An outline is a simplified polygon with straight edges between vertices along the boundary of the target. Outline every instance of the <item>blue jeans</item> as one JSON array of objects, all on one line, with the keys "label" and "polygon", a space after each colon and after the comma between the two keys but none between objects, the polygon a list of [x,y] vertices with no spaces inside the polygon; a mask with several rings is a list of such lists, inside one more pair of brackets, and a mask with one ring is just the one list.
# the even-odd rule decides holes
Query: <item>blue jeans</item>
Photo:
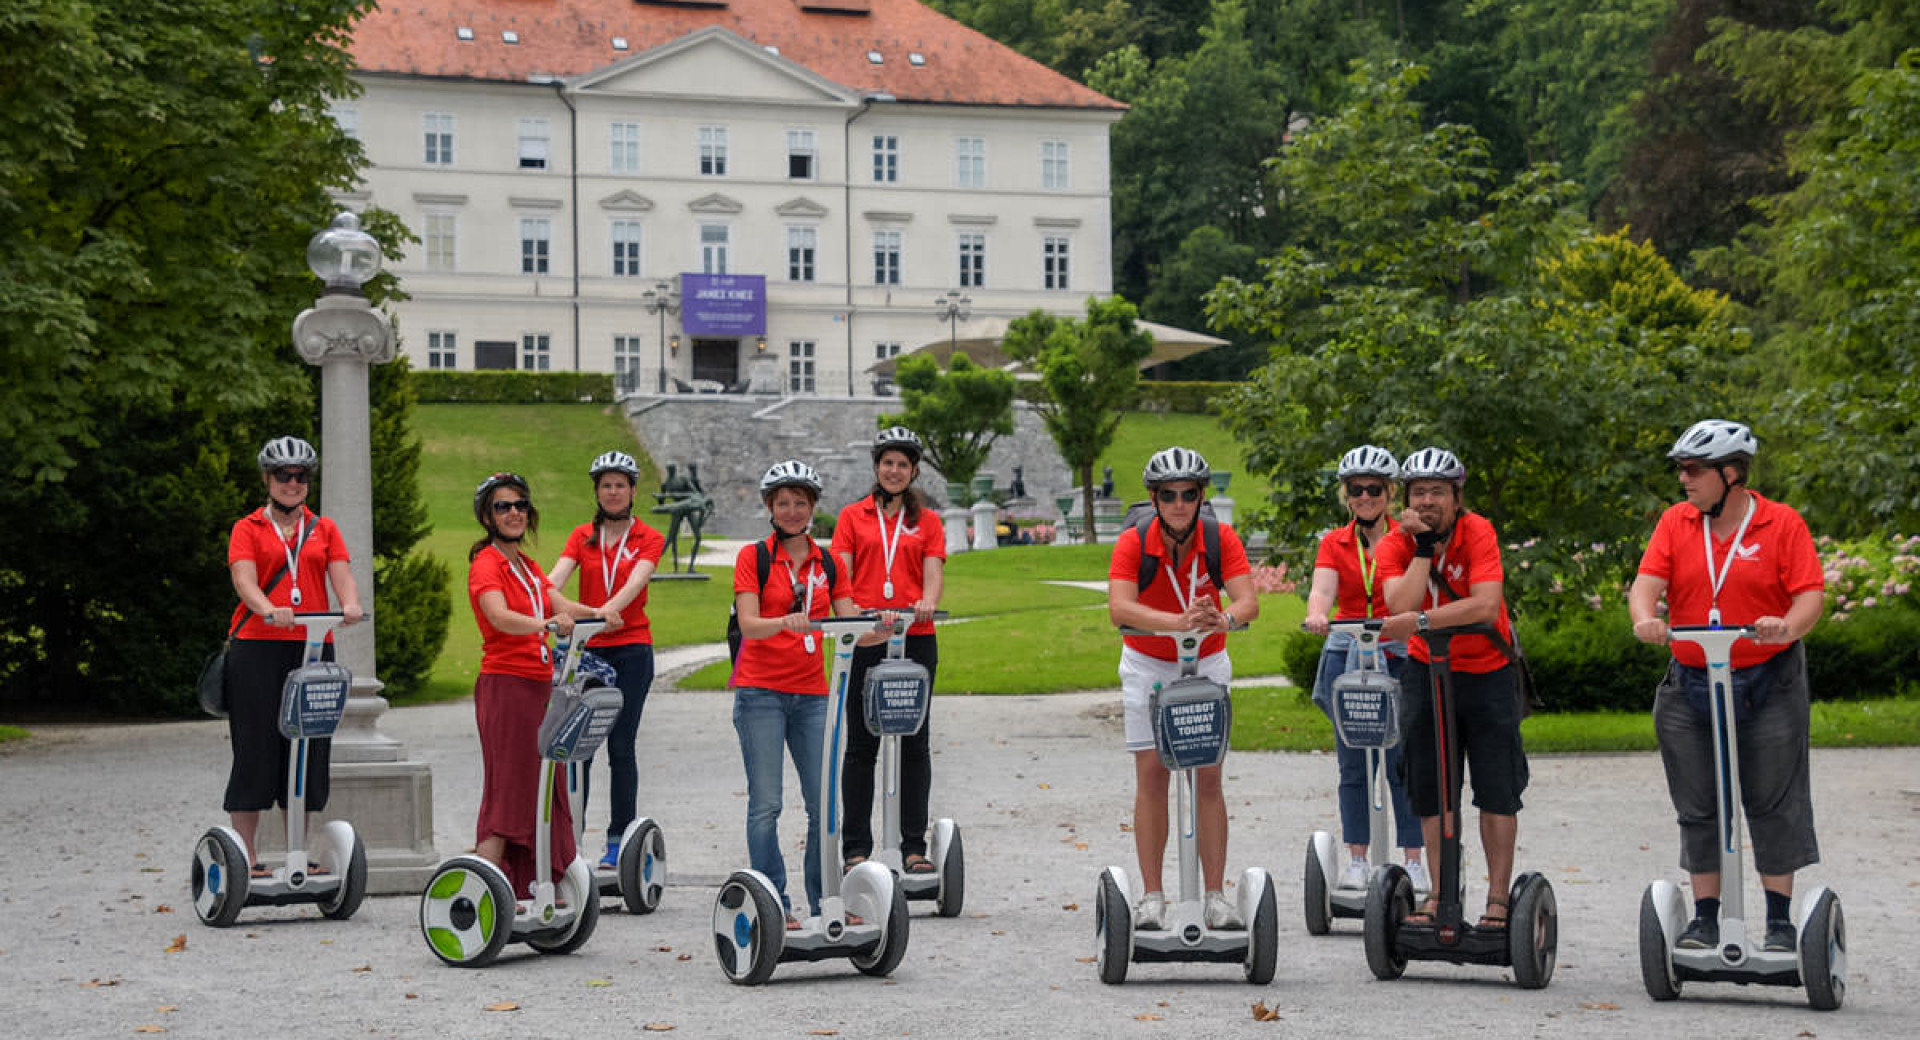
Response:
[{"label": "blue jeans", "polygon": [[[651,644],[629,644],[592,651],[615,669],[618,687],[623,695],[622,707],[605,741],[611,775],[611,811],[607,834],[609,845],[617,843],[636,816],[638,771],[636,750],[637,732],[654,674],[654,656]],[[582,766],[581,778],[583,815],[591,793],[592,760]]]},{"label": "blue jeans", "polygon": [[819,781],[828,696],[793,694],[759,688],[736,688],[732,720],[739,738],[748,784],[747,844],[752,868],[765,875],[781,895],[784,908],[792,909],[786,893],[787,874],[777,828],[783,805],[783,766],[781,750],[784,743],[798,773],[808,821],[804,877],[810,913],[818,915],[822,889],[821,849],[816,838],[819,830],[820,796]]},{"label": "blue jeans", "polygon": [[[1353,846],[1364,846],[1370,843],[1370,795],[1366,749],[1348,747],[1340,738],[1336,729],[1336,755],[1339,772],[1338,799],[1343,843]],[[1401,761],[1402,747],[1397,745],[1387,750],[1384,766],[1391,802],[1398,845],[1403,849],[1421,849],[1424,843],[1419,819],[1414,815],[1407,794]],[[1316,686],[1316,700],[1330,716],[1332,683],[1350,668],[1349,652],[1354,640],[1336,633],[1329,638],[1320,660]],[[1387,653],[1386,658],[1389,674],[1398,679],[1405,662],[1405,657]]]}]

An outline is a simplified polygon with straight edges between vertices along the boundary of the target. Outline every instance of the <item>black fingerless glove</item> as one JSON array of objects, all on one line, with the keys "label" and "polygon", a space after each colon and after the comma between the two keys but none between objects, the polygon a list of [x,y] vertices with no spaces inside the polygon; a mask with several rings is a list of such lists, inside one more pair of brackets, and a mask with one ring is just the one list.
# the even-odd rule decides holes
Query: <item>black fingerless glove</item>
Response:
[{"label": "black fingerless glove", "polygon": [[1426,558],[1430,559],[1434,556],[1438,544],[1441,540],[1441,532],[1434,530],[1428,530],[1413,535],[1416,547],[1414,553],[1415,558]]}]

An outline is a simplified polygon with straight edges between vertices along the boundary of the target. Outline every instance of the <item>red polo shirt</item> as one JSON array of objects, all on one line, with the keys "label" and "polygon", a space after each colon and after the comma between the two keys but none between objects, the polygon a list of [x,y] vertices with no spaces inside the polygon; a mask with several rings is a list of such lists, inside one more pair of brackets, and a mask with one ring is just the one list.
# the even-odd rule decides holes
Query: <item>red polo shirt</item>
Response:
[{"label": "red polo shirt", "polygon": [[[1215,587],[1205,565],[1202,532],[1197,528],[1191,536],[1195,544],[1188,562],[1177,576],[1170,562],[1170,552],[1161,535],[1161,520],[1156,516],[1147,527],[1144,548],[1137,526],[1123,529],[1115,541],[1108,578],[1137,582],[1143,553],[1161,557],[1150,586],[1139,589],[1138,601],[1153,609],[1178,613],[1196,596],[1220,603],[1222,589]],[[1228,581],[1251,572],[1242,541],[1228,524],[1219,524],[1221,581]],[[1124,644],[1143,654],[1170,662],[1179,659],[1172,638],[1128,635]],[[1226,642],[1224,633],[1213,633],[1203,641],[1199,656],[1206,657],[1223,650]]]},{"label": "red polo shirt", "polygon": [[[1810,531],[1797,510],[1750,491],[1754,512],[1729,565],[1732,539],[1714,539],[1714,567],[1728,569],[1718,600],[1724,626],[1746,625],[1763,616],[1785,616],[1796,594],[1825,587],[1824,575]],[[1668,622],[1673,625],[1706,625],[1714,602],[1702,532],[1703,516],[1695,506],[1682,502],[1668,508],[1659,519],[1637,572],[1667,581]],[[1734,667],[1748,667],[1789,648],[1790,644],[1762,645],[1744,639],[1732,645],[1731,658]],[[1705,667],[1704,650],[1696,643],[1676,641],[1671,646],[1673,656],[1683,664]]]},{"label": "red polo shirt", "polygon": [[[298,529],[293,539],[283,540],[275,523],[268,518],[266,506],[252,512],[235,522],[230,534],[228,565],[247,559],[255,563],[257,583],[264,589],[275,574],[286,567],[290,552],[296,555],[297,565],[266,593],[275,607],[292,607],[298,614],[330,611],[327,568],[331,562],[349,560],[344,538],[330,518],[318,517],[302,505]],[[236,637],[251,640],[303,641],[306,629],[298,625],[287,628],[273,627],[254,615],[239,630]],[[229,619],[229,630],[249,611],[243,602]],[[301,540],[309,519],[315,520],[312,531]],[[294,588],[300,589],[300,604],[293,604]]]},{"label": "red polo shirt", "polygon": [[470,561],[468,584],[470,605],[483,640],[481,674],[513,675],[550,684],[553,676],[551,663],[541,652],[546,643],[546,633],[510,634],[500,631],[490,624],[480,606],[481,595],[488,590],[499,590],[503,595],[508,609],[531,617],[542,618],[552,615],[552,604],[547,598],[546,577],[532,558],[523,553],[519,557],[521,566],[517,574],[502,551],[489,544]]},{"label": "red polo shirt", "polygon": [[[811,589],[807,617],[822,620],[832,615],[832,599],[850,594],[847,575],[836,567],[836,582],[829,588],[819,546],[815,544],[805,562],[796,565],[776,537],[771,536],[763,542],[772,549],[772,559],[765,588],[759,587],[754,545],[743,546],[736,558],[734,593],[758,593],[760,617],[775,619],[797,611]],[[812,632],[814,650],[806,650],[807,634],[783,630],[763,639],[743,639],[730,686],[760,688],[795,694],[824,695],[828,692],[824,664],[827,639],[824,633]],[[803,593],[798,601],[794,594],[797,584]]]},{"label": "red polo shirt", "polygon": [[[1376,550],[1362,549],[1354,522],[1349,523],[1326,533],[1321,540],[1314,565],[1315,569],[1330,569],[1337,573],[1336,611],[1332,620],[1383,618],[1389,614],[1384,595],[1385,576],[1379,572]],[[1389,516],[1382,542],[1392,539],[1399,525]]]},{"label": "red polo shirt", "polygon": [[[851,579],[852,597],[861,610],[910,609],[924,594],[924,561],[928,558],[946,558],[944,527],[934,510],[923,508],[917,523],[906,523],[905,510],[891,518],[882,516],[875,498],[870,496],[844,507],[837,519],[830,550],[837,558],[851,553],[853,564]],[[935,629],[931,621],[911,625],[908,634],[931,634]],[[891,568],[886,561],[885,545],[890,541],[895,545]],[[886,581],[893,581],[893,596],[883,595]]]},{"label": "red polo shirt", "polygon": [[[1433,576],[1418,608],[1424,610],[1468,596],[1474,584],[1504,581],[1504,571],[1496,533],[1491,523],[1479,514],[1465,511],[1459,515],[1444,551],[1435,556],[1430,572]],[[1493,640],[1479,634],[1453,637],[1449,644],[1451,670],[1479,674],[1493,672],[1508,662]],[[1405,575],[1415,548],[1414,539],[1402,529],[1382,541],[1378,551],[1381,583]],[[1514,633],[1503,597],[1496,622],[1497,631],[1511,645]],[[1424,662],[1431,662],[1426,640],[1416,634],[1409,642],[1410,655]]]},{"label": "red polo shirt", "polygon": [[[583,524],[572,531],[561,557],[574,560],[578,569],[579,603],[594,607],[602,606],[628,581],[636,564],[643,561],[657,565],[665,550],[664,536],[649,525],[635,518],[623,542],[589,544],[595,533],[593,524]],[[643,586],[634,601],[621,613],[623,624],[617,631],[599,633],[587,645],[596,648],[651,643],[650,622],[645,610],[650,586]],[[607,571],[612,570],[612,584],[608,584]]]}]

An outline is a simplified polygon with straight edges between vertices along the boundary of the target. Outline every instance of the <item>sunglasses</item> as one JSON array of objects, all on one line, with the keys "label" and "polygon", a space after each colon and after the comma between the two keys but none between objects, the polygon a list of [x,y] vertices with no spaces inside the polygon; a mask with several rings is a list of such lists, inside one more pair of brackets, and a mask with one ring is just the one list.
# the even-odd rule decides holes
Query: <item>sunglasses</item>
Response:
[{"label": "sunglasses", "polygon": [[306,484],[310,482],[310,472],[303,469],[284,469],[272,471],[272,478],[279,483],[293,483]]},{"label": "sunglasses", "polygon": [[1184,490],[1162,489],[1156,491],[1156,498],[1160,503],[1171,504],[1176,502],[1193,503],[1198,501],[1200,497],[1200,491],[1195,488],[1182,489]]},{"label": "sunglasses", "polygon": [[1676,474],[1690,478],[1696,477],[1703,473],[1712,471],[1713,467],[1698,462],[1689,461],[1676,464]]},{"label": "sunglasses", "polygon": [[1377,497],[1382,496],[1387,492],[1384,484],[1348,484],[1347,489],[1349,497]]},{"label": "sunglasses", "polygon": [[508,513],[517,511],[524,514],[530,514],[532,506],[530,501],[526,499],[518,499],[516,500],[497,500],[491,503],[491,510],[496,515],[504,515]]}]

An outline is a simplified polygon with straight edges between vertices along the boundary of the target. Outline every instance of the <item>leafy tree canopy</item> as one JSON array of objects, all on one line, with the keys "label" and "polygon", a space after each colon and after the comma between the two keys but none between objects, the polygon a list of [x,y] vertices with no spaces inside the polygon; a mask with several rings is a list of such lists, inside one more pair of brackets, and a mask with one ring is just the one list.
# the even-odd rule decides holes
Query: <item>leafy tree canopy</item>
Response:
[{"label": "leafy tree canopy", "polygon": [[997,437],[1013,433],[1014,379],[1009,373],[976,365],[964,354],[954,354],[945,372],[931,356],[917,353],[901,357],[895,380],[905,405],[903,412],[880,415],[879,426],[904,425],[920,436],[928,459],[948,482],[968,484],[985,462]]}]

